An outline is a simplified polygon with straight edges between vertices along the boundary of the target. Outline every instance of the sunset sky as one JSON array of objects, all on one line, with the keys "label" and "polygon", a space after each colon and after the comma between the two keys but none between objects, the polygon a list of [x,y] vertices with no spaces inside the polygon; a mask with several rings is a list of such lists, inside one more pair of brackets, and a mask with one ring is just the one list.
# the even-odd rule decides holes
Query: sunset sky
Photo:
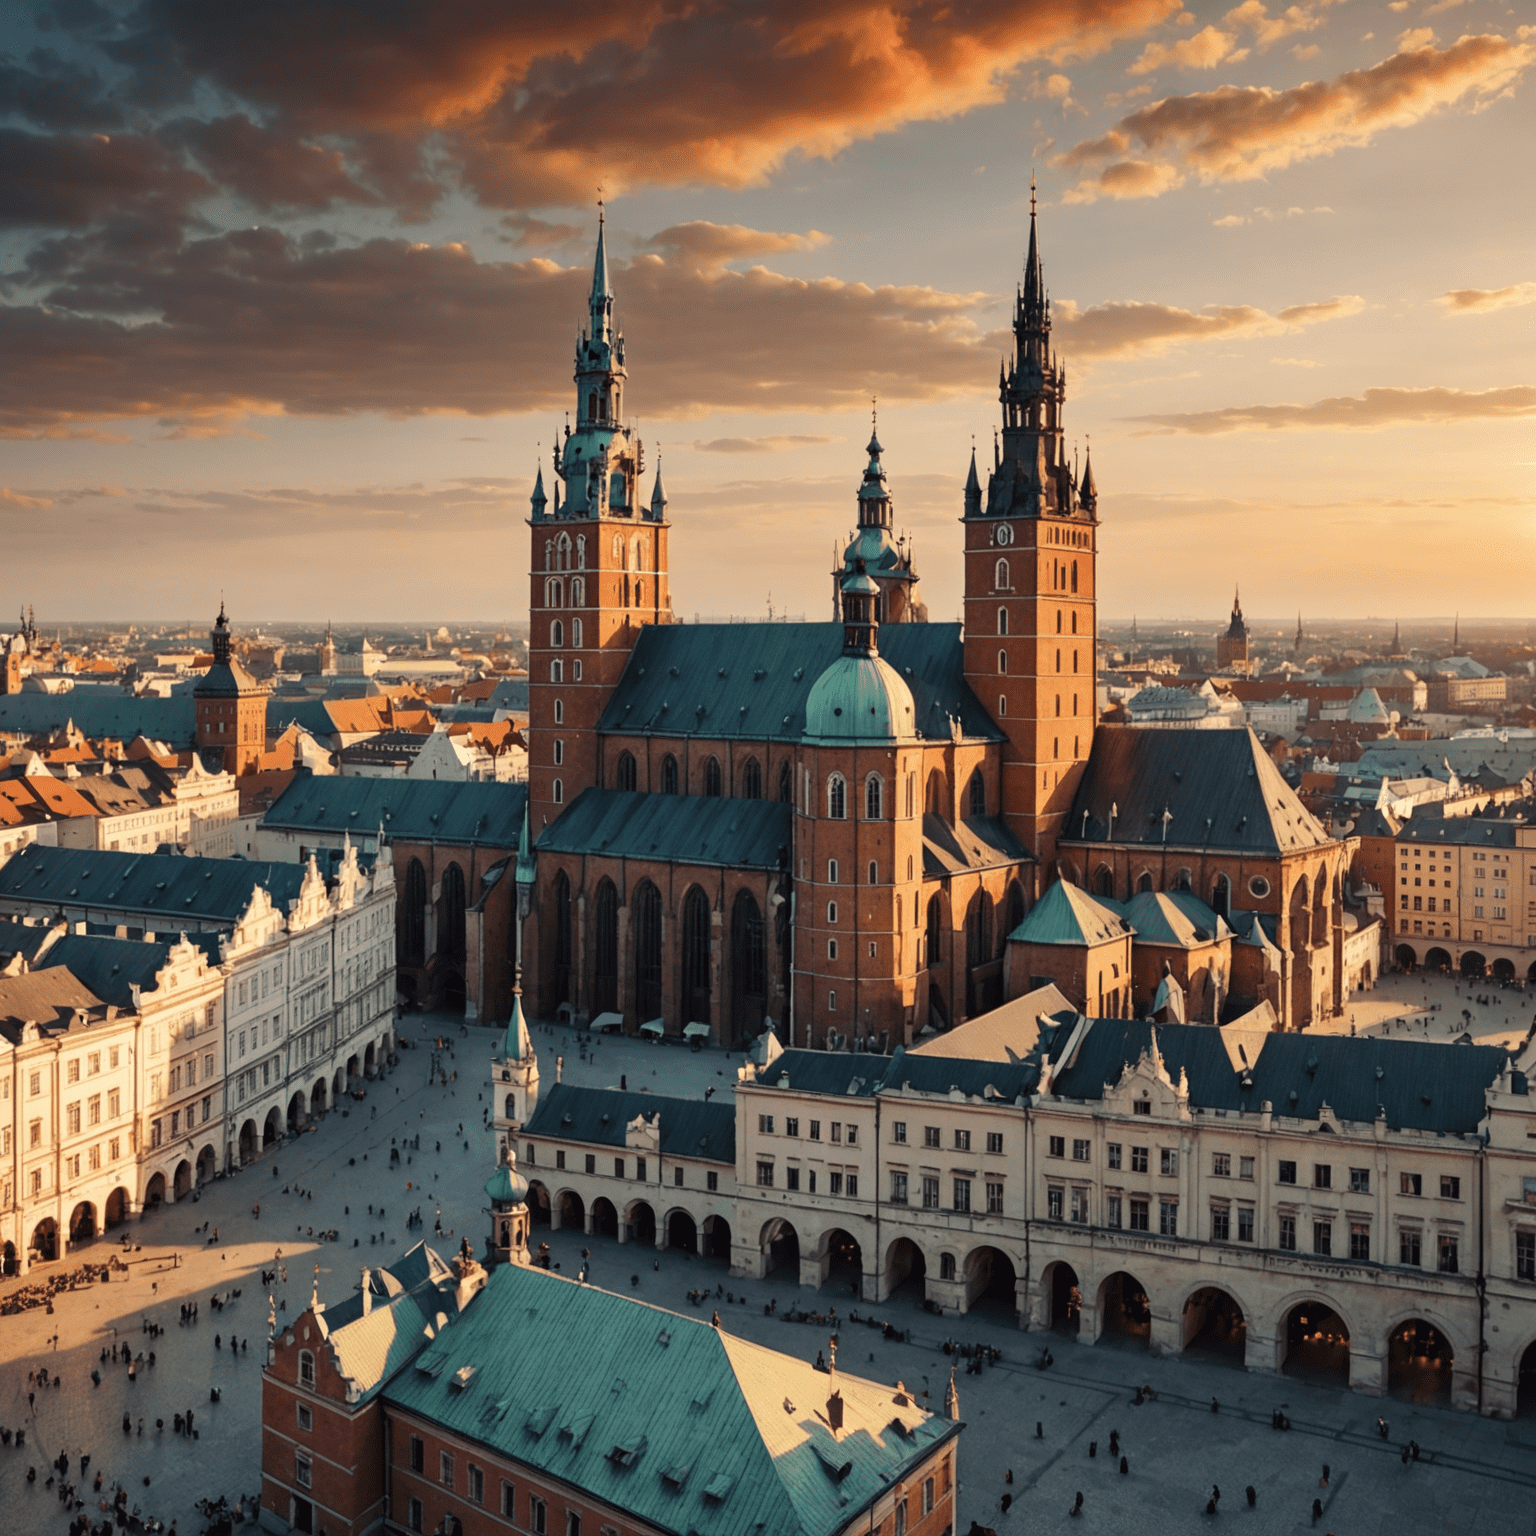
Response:
[{"label": "sunset sky", "polygon": [[912,532],[932,618],[958,617],[960,494],[972,439],[990,456],[998,362],[1026,239],[1032,167],[1073,440],[1091,436],[1102,520],[1103,617],[1222,616],[1238,582],[1250,616],[1522,616],[1531,613],[1536,472],[1536,4],[1469,0],[1318,0],[1181,7],[1166,0],[630,0],[618,5],[270,0],[61,1],[0,11],[0,615],[31,602],[42,620],[201,615],[224,593],[235,619],[518,620],[527,614],[527,490],[564,417],[602,186],[630,377],[627,403],[671,496],[674,600],[681,616],[785,612],[828,618],[831,549],[852,522],[874,394],[898,523]]}]

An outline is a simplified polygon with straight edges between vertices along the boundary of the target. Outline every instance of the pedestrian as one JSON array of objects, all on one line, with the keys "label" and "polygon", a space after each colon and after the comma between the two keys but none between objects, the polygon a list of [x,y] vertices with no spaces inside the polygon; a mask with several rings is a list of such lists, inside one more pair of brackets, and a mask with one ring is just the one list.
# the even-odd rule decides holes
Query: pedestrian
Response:
[{"label": "pedestrian", "polygon": [[1420,1459],[1420,1448],[1416,1440],[1410,1440],[1411,1459],[1416,1462]]},{"label": "pedestrian", "polygon": [[1000,1512],[1004,1515],[1008,1514],[1012,1501],[1012,1494],[1004,1493],[1000,1500]]},{"label": "pedestrian", "polygon": [[1211,1498],[1213,1504],[1219,1504],[1221,1496],[1221,1491],[1219,1485],[1213,1484],[1213,1489]]},{"label": "pedestrian", "polygon": [[1318,1520],[1322,1517],[1323,1511],[1322,1504],[1320,1499],[1314,1498],[1312,1505],[1312,1524],[1315,1525]]},{"label": "pedestrian", "polygon": [[1256,1507],[1257,1495],[1256,1488],[1252,1485],[1248,1485],[1245,1491],[1248,1504],[1250,1508]]},{"label": "pedestrian", "polygon": [[1095,1459],[1097,1452],[1097,1441],[1091,1441],[1088,1452],[1090,1459]]},{"label": "pedestrian", "polygon": [[1120,1464],[1119,1469],[1121,1475],[1128,1475],[1128,1458],[1123,1454],[1120,1459]]},{"label": "pedestrian", "polygon": [[1070,1515],[1074,1517],[1080,1516],[1082,1510],[1084,1499],[1083,1495],[1081,1491],[1077,1491],[1075,1497],[1074,1503],[1069,1512]]},{"label": "pedestrian", "polygon": [[1401,1461],[1405,1468],[1408,1466],[1410,1459],[1410,1450],[1406,1445],[1402,1448],[1401,1457]]},{"label": "pedestrian", "polygon": [[1219,1412],[1219,1404],[1217,1398],[1213,1396],[1211,1403],[1211,1411],[1214,1415]]},{"label": "pedestrian", "polygon": [[1389,1436],[1389,1427],[1386,1421],[1382,1417],[1378,1417],[1376,1423],[1379,1437],[1385,1441]]},{"label": "pedestrian", "polygon": [[1005,1483],[1011,1485],[1014,1480],[1013,1471],[1011,1467],[1006,1471],[1005,1478]]},{"label": "pedestrian", "polygon": [[1319,1487],[1326,1489],[1329,1485],[1331,1469],[1329,1464],[1324,1463],[1322,1471],[1322,1475],[1319,1482]]},{"label": "pedestrian", "polygon": [[1037,1421],[1036,1434],[1036,1439],[1043,1439],[1043,1421]]},{"label": "pedestrian", "polygon": [[1109,1445],[1111,1456],[1117,1456],[1119,1453],[1119,1438],[1118,1429],[1113,1429],[1110,1434]]}]

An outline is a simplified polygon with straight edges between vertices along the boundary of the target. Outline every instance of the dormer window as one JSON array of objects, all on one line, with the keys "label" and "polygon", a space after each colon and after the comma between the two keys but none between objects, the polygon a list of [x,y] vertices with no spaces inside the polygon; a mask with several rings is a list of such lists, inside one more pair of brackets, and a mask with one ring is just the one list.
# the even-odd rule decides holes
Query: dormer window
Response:
[{"label": "dormer window", "polygon": [[316,1382],[315,1358],[312,1352],[303,1349],[299,1356],[299,1368],[298,1377],[300,1386],[311,1391],[315,1390]]}]

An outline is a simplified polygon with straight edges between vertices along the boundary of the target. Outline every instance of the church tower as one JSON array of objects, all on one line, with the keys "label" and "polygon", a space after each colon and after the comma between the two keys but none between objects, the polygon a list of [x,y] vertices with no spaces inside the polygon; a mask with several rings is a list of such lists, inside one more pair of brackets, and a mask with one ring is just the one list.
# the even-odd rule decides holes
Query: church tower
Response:
[{"label": "church tower", "polygon": [[1052,350],[1050,313],[1039,253],[1034,189],[1032,183],[1030,237],[1023,284],[1016,296],[1014,357],[1000,371],[1001,432],[984,496],[973,453],[964,499],[965,599],[965,678],[1007,738],[1002,771],[1002,804],[1009,826],[1038,860],[1041,886],[1052,878],[1056,844],[1090,749],[1096,718],[1096,615],[1097,491],[1087,455],[1079,482],[1066,458],[1062,419],[1067,376]]},{"label": "church tower", "polygon": [[1225,633],[1217,637],[1217,671],[1246,675],[1251,672],[1250,633],[1241,609],[1239,594],[1235,591],[1234,602],[1228,628]]},{"label": "church tower", "polygon": [[256,771],[266,746],[266,691],[231,654],[231,633],[223,603],[210,634],[214,663],[194,687],[196,748],[201,753],[219,753],[224,771],[238,775]]},{"label": "church tower", "polygon": [[553,455],[553,504],[547,498],[541,466],[531,499],[529,828],[535,838],[582,790],[597,783],[596,724],[644,623],[672,623],[667,560],[667,504],[658,467],[648,504],[642,492],[643,450],[637,434],[622,418],[626,380],[624,340],[616,325],[601,214],[586,329],[579,338],[575,356],[576,411]]},{"label": "church tower", "polygon": [[877,585],[874,619],[877,624],[927,621],[927,607],[919,599],[918,578],[909,539],[893,535],[893,506],[881,459],[882,449],[874,424],[867,450],[868,460],[858,494],[857,526],[832,577],[834,618],[842,618],[844,580],[858,570],[866,573]]}]

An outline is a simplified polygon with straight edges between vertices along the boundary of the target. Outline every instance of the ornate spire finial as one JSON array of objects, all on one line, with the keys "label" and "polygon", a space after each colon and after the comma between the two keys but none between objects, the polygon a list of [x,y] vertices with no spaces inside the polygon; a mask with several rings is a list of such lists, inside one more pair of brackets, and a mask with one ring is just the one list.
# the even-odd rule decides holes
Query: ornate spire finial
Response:
[{"label": "ornate spire finial", "polygon": [[1032,220],[1036,217],[1037,198],[1037,184],[1036,175],[1032,167],[1030,191],[1031,215]]}]

